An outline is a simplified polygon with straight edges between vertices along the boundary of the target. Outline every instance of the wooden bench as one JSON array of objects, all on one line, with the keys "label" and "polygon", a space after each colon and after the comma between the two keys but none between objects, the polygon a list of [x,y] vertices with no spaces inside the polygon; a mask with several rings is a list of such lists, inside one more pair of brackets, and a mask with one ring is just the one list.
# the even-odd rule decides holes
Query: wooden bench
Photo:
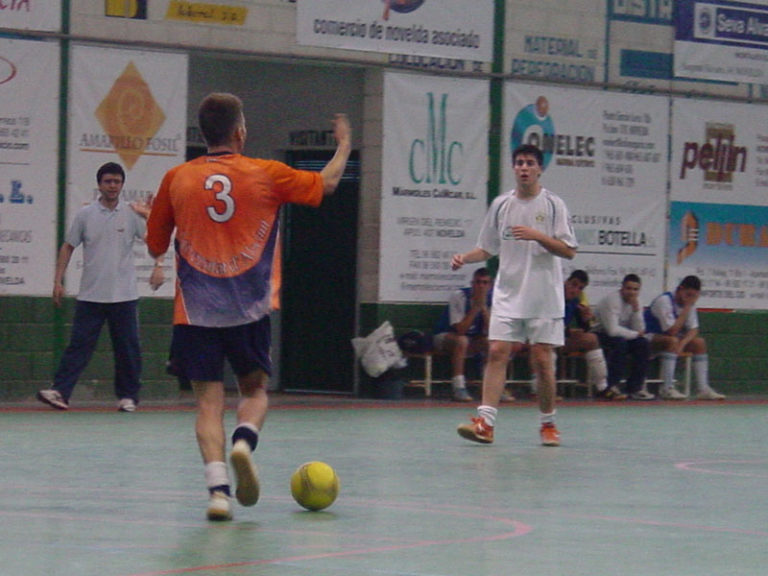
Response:
[{"label": "wooden bench", "polygon": [[[588,397],[592,397],[594,392],[591,384],[577,378],[575,362],[583,358],[583,352],[563,353],[557,354],[556,381],[558,393],[573,397],[575,389],[585,389]],[[412,387],[423,388],[425,397],[431,397],[433,385],[451,385],[451,379],[435,379],[433,371],[433,359],[436,353],[432,352],[424,353],[405,353],[406,358],[420,360],[423,364],[423,376],[419,378],[409,380],[405,385]],[[512,388],[525,388],[530,392],[532,388],[531,380],[508,378],[506,382],[506,388],[509,393],[514,395]],[[468,380],[467,384],[473,386],[482,386],[482,380]],[[527,357],[527,349],[516,355],[516,358]],[[448,354],[437,354],[447,358]],[[513,370],[513,363],[510,363],[510,370]]]},{"label": "wooden bench", "polygon": [[[578,378],[576,361],[585,359],[583,352],[574,352],[564,353],[558,350],[557,367],[557,378],[558,390],[562,389],[566,395],[572,395],[573,390],[580,388],[586,389],[587,396],[591,398],[594,396],[594,388],[592,384],[587,381],[582,381]],[[682,393],[689,397],[691,386],[692,359],[693,355],[689,352],[683,352],[678,355],[678,359],[684,359],[683,380],[683,388]],[[658,374],[658,378],[646,378],[646,385],[650,383],[658,385],[663,384],[663,380],[661,372],[661,364],[659,361]]]},{"label": "wooden bench", "polygon": [[584,389],[588,398],[592,398],[594,394],[593,386],[587,379],[581,380],[578,375],[578,361],[584,361],[584,353],[579,351],[567,352],[563,352],[561,348],[557,350],[556,371],[556,381],[558,394],[568,397],[573,397],[576,389]]},{"label": "wooden bench", "polygon": [[[425,397],[432,397],[433,385],[451,385],[452,379],[435,379],[433,373],[433,357],[438,356],[449,358],[449,354],[436,354],[431,351],[424,353],[404,353],[409,360],[414,359],[421,361],[423,364],[423,374],[422,378],[412,379],[406,382],[406,386],[412,387],[423,388]],[[506,383],[507,392],[512,393],[509,388],[513,386],[525,386],[530,387],[530,380],[520,380],[508,379]],[[473,379],[467,381],[467,385],[472,386],[481,386],[483,380]]]}]

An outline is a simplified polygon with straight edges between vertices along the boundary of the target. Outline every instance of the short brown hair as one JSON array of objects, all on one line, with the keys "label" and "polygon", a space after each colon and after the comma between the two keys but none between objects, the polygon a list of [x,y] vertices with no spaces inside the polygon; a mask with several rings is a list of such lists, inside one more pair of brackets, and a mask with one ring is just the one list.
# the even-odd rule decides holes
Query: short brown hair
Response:
[{"label": "short brown hair", "polygon": [[243,116],[243,108],[242,101],[237,96],[227,93],[211,93],[203,99],[198,110],[198,123],[203,136],[208,146],[219,146],[229,142],[236,128],[241,124]]}]

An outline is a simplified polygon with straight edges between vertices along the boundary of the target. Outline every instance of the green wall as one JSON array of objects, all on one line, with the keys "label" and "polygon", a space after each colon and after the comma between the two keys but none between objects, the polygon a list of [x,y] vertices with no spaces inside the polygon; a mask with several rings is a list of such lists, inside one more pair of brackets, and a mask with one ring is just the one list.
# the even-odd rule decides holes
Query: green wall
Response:
[{"label": "green wall", "polygon": [[[712,312],[700,311],[701,334],[707,339],[710,356],[710,380],[716,389],[726,394],[768,394],[768,311],[750,312]],[[366,304],[361,307],[361,334],[368,334],[386,319],[394,325],[397,336],[411,330],[430,331],[442,311],[442,305],[412,305]]]},{"label": "green wall", "polygon": [[[68,341],[75,300],[67,298],[59,312],[53,305],[51,298],[17,297],[0,297],[0,397],[0,401],[18,401],[31,399],[39,388],[49,386],[63,348]],[[179,388],[175,379],[164,374],[171,332],[172,301],[164,299],[142,299],[139,304],[140,330],[143,352],[143,399],[178,397]],[[92,398],[109,399],[114,398],[112,381],[113,359],[109,337],[105,326],[93,358],[84,373],[74,393],[73,400]]]},{"label": "green wall", "polygon": [[[49,385],[62,347],[67,343],[74,304],[74,299],[66,299],[58,321],[50,298],[15,297],[0,297],[0,401],[18,401],[32,399],[37,389]],[[701,312],[702,333],[709,344],[711,380],[717,389],[727,394],[768,394],[768,312]],[[177,381],[164,373],[171,332],[172,301],[164,299],[141,299],[139,307],[143,354],[143,399],[175,398],[180,394]],[[363,304],[360,311],[360,334],[368,334],[384,320],[390,320],[398,335],[413,329],[429,331],[442,310],[442,305],[393,304]],[[112,399],[112,356],[110,342],[105,328],[93,359],[84,374],[76,390],[74,399]]]}]

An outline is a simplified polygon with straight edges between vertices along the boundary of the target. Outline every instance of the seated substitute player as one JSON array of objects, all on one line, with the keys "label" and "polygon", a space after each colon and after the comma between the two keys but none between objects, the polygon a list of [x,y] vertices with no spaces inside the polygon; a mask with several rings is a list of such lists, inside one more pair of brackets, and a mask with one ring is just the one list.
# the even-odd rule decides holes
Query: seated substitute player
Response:
[{"label": "seated substitute player", "polygon": [[641,283],[639,276],[629,273],[623,279],[620,289],[605,296],[596,306],[594,331],[598,336],[608,364],[608,378],[609,386],[618,388],[626,372],[627,356],[632,358],[631,370],[626,380],[625,391],[632,400],[652,400],[656,398],[646,390],[645,383],[650,353],[650,345],[645,336],[645,322],[643,316],[643,309],[639,302]]},{"label": "seated substitute player", "polygon": [[278,211],[285,202],[318,206],[325,195],[334,192],[344,172],[351,149],[351,129],[346,115],[337,115],[334,120],[335,154],[320,172],[299,171],[279,162],[245,157],[246,126],[241,100],[232,94],[216,93],[205,96],[198,110],[199,125],[208,147],[206,155],[171,169],[163,179],[153,205],[148,224],[147,245],[151,254],[164,255],[175,230],[177,281],[175,300],[172,356],[178,370],[191,381],[197,403],[196,436],[204,464],[205,479],[210,494],[207,516],[211,521],[232,519],[229,475],[225,459],[226,441],[224,424],[225,398],[223,379],[224,364],[227,359],[237,377],[240,398],[237,409],[237,425],[233,432],[230,459],[237,481],[236,498],[244,506],[254,505],[259,498],[259,481],[252,458],[268,409],[267,382],[271,371],[270,348],[270,280],[278,234]]},{"label": "seated substitute player", "polygon": [[[450,355],[452,372],[452,399],[461,402],[471,402],[473,398],[466,389],[465,364],[467,357],[486,357],[488,345],[488,329],[492,299],[492,278],[488,269],[483,267],[476,270],[473,274],[471,286],[457,290],[452,293],[448,304],[434,329],[434,349],[436,353],[444,353]],[[504,393],[501,401],[514,401],[510,395]]]},{"label": "seated substitute player", "polygon": [[697,398],[701,400],[722,400],[726,397],[710,387],[708,376],[708,357],[705,339],[699,335],[699,324],[696,305],[701,289],[701,280],[696,276],[690,275],[683,278],[674,293],[666,292],[656,297],[645,313],[646,331],[651,344],[651,353],[660,355],[663,384],[659,392],[661,398],[669,400],[683,400],[687,397],[674,387],[674,378],[678,354],[683,351],[693,353],[693,365],[698,391]]},{"label": "seated substitute player", "polygon": [[565,326],[565,343],[562,349],[564,353],[583,352],[587,367],[587,379],[595,388],[599,396],[607,400],[622,401],[628,397],[617,387],[608,385],[606,376],[607,370],[604,354],[597,335],[590,331],[593,318],[593,314],[584,292],[589,283],[589,277],[586,271],[578,269],[572,272],[564,284],[565,306],[564,322]]},{"label": "seated substitute player", "polygon": [[525,144],[513,150],[512,161],[516,182],[515,189],[494,199],[485,217],[476,246],[470,252],[454,254],[451,267],[456,270],[465,264],[485,261],[495,254],[499,254],[499,272],[495,281],[489,331],[489,353],[483,377],[482,401],[470,423],[460,425],[457,430],[461,436],[471,441],[488,444],[493,442],[499,401],[504,388],[510,357],[528,343],[530,347],[531,366],[540,379],[538,388],[540,436],[544,446],[559,446],[560,434],[555,425],[555,371],[552,349],[564,344],[564,300],[561,258],[571,259],[575,256],[577,244],[566,205],[560,197],[541,186],[539,181],[543,168],[543,154],[539,148]]}]

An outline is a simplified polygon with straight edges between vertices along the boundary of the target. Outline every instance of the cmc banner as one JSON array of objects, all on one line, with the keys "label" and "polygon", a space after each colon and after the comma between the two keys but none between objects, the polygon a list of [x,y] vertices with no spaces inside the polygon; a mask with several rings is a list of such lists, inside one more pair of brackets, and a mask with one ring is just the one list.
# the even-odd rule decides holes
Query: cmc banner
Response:
[{"label": "cmc banner", "polygon": [[675,15],[674,74],[678,77],[758,84],[768,84],[768,7],[764,2],[677,0]]},{"label": "cmc banner", "polygon": [[485,62],[491,62],[493,55],[493,34],[494,0],[442,0],[438,2],[421,0],[368,0],[363,2],[346,0],[300,0],[297,5],[297,43],[304,45],[399,54],[406,54]]},{"label": "cmc banner", "polygon": [[[187,55],[159,52],[135,51],[76,45],[72,49],[71,69],[69,144],[69,166],[67,186],[67,227],[81,205],[95,201],[98,196],[95,176],[99,166],[110,161],[120,163],[126,171],[126,180],[121,199],[128,202],[140,201],[154,195],[166,170],[185,161],[186,148],[187,68]],[[173,291],[173,258],[167,258],[165,263],[166,283],[159,291],[153,293],[147,284],[153,263],[142,244],[136,251],[140,295],[170,296]],[[69,294],[75,294],[79,284],[82,254],[78,249],[67,272],[67,286]]]},{"label": "cmc banner", "polygon": [[0,28],[43,31],[59,31],[61,27],[61,20],[62,4],[61,0],[1,0],[0,5]]},{"label": "cmc banner", "polygon": [[505,192],[516,187],[511,162],[512,150],[524,143],[536,145],[543,150],[545,166],[541,181],[542,185],[562,197],[568,206],[580,247],[575,260],[563,262],[566,273],[578,268],[586,270],[590,275],[589,300],[595,302],[610,291],[617,289],[626,273],[636,273],[642,278],[644,295],[647,299],[663,289],[666,219],[668,101],[661,97],[631,95],[509,83],[505,87],[503,180]]},{"label": "cmc banner", "polygon": [[768,127],[761,120],[766,111],[764,106],[674,99],[673,104],[669,264],[671,289],[684,276],[694,274],[702,279],[703,286],[700,307],[740,309],[768,309],[768,162]]},{"label": "cmc banner", "polygon": [[487,81],[442,78],[388,73],[384,79],[383,153],[381,205],[379,299],[385,302],[447,302],[450,292],[468,285],[473,266],[454,272],[449,268],[453,253],[470,250],[475,246],[487,205],[488,104],[489,86]]},{"label": "cmc banner", "polygon": [[0,295],[51,295],[56,247],[56,223],[58,152],[59,60],[61,52],[57,43],[20,40],[0,39]]}]

